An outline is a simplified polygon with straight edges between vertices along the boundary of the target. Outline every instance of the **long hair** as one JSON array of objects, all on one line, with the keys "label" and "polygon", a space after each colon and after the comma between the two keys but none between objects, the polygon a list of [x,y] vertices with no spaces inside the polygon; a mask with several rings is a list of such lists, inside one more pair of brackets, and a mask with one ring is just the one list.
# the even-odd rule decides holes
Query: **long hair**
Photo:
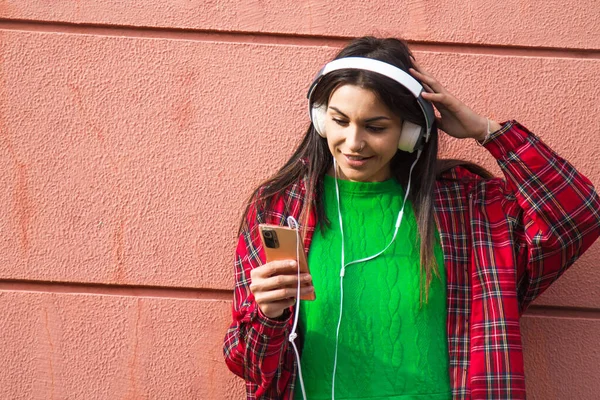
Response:
[{"label": "long hair", "polygon": [[[249,207],[253,204],[259,209],[268,209],[289,186],[304,179],[306,187],[305,205],[300,216],[301,222],[307,222],[311,207],[315,207],[316,216],[323,229],[330,224],[326,219],[322,200],[324,175],[332,167],[332,156],[328,148],[327,141],[319,135],[311,124],[308,128],[300,144],[291,157],[276,174],[261,184],[252,194],[244,215],[248,212]],[[438,143],[438,131],[434,123],[428,143],[424,147],[420,158],[414,168],[409,199],[414,206],[418,227],[420,243],[420,299],[427,301],[429,289],[433,276],[439,277],[439,271],[433,251],[435,240],[435,225],[433,204],[434,190],[437,169]],[[370,90],[387,106],[389,110],[402,119],[424,126],[425,118],[414,96],[404,87],[390,78],[370,71],[343,69],[326,74],[318,84],[312,98],[314,104],[327,105],[332,92],[342,85],[351,84]],[[404,41],[393,38],[382,39],[371,37],[362,37],[352,41],[337,54],[336,59],[351,56],[372,58],[388,63],[406,71],[413,66],[411,52]],[[390,164],[393,177],[406,188],[410,167],[418,154],[397,151]]]}]

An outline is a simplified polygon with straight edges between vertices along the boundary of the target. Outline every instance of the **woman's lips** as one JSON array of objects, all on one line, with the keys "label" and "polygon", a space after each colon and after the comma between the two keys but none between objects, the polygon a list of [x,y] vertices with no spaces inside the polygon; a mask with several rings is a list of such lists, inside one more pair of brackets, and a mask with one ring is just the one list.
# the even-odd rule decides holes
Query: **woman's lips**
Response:
[{"label": "woman's lips", "polygon": [[348,165],[352,167],[356,168],[364,166],[371,157],[358,156],[352,155],[344,154],[344,156]]}]

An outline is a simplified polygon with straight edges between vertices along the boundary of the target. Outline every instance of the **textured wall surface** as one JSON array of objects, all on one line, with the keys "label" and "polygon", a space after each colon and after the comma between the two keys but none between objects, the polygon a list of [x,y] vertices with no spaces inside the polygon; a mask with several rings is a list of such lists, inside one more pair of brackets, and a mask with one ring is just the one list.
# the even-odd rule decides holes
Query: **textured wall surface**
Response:
[{"label": "textured wall surface", "polygon": [[[498,120],[517,119],[531,129],[600,187],[600,102],[600,7],[595,0],[566,3],[552,0],[540,3],[511,0],[503,2],[405,1],[206,1],[102,0],[53,2],[0,0],[0,217],[0,361],[8,366],[0,376],[0,398],[87,399],[242,399],[243,382],[228,372],[221,355],[222,338],[231,318],[232,263],[236,227],[245,197],[255,185],[275,171],[290,154],[306,127],[305,91],[315,73],[349,37],[366,34],[402,36],[411,43],[418,59],[459,97],[476,110]],[[532,308],[522,320],[529,397],[533,399],[594,399],[600,391],[600,381],[596,378],[600,361],[600,243],[596,243]],[[498,173],[492,157],[474,144],[445,137],[442,144],[443,155],[474,160]]]}]

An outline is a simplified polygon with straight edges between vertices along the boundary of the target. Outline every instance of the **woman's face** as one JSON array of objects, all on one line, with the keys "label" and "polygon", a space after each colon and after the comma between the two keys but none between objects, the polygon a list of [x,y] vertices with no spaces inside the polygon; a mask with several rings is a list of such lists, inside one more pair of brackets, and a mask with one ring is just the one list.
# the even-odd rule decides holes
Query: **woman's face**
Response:
[{"label": "woman's face", "polygon": [[[384,103],[378,99],[374,92],[354,85],[346,84],[335,89],[331,94],[327,109],[327,117],[325,126],[329,150],[337,161],[339,178],[347,180],[366,182],[383,181],[391,177],[390,161],[396,153],[401,133],[402,121],[390,111]],[[328,173],[334,175],[333,167]]]}]

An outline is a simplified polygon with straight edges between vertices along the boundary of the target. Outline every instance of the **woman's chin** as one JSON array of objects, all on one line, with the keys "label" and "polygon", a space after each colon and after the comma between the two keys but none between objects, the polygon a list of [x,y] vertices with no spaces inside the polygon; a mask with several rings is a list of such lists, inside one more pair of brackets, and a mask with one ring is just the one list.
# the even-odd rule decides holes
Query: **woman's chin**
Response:
[{"label": "woman's chin", "polygon": [[391,172],[388,168],[384,168],[377,170],[372,169],[374,168],[354,168],[347,166],[341,166],[338,171],[338,178],[345,180],[360,182],[381,182],[391,178]]},{"label": "woman's chin", "polygon": [[355,169],[351,169],[347,170],[342,169],[342,173],[338,178],[345,180],[353,181],[358,182],[369,182],[376,181],[372,173],[368,173],[368,171],[359,171]]}]

